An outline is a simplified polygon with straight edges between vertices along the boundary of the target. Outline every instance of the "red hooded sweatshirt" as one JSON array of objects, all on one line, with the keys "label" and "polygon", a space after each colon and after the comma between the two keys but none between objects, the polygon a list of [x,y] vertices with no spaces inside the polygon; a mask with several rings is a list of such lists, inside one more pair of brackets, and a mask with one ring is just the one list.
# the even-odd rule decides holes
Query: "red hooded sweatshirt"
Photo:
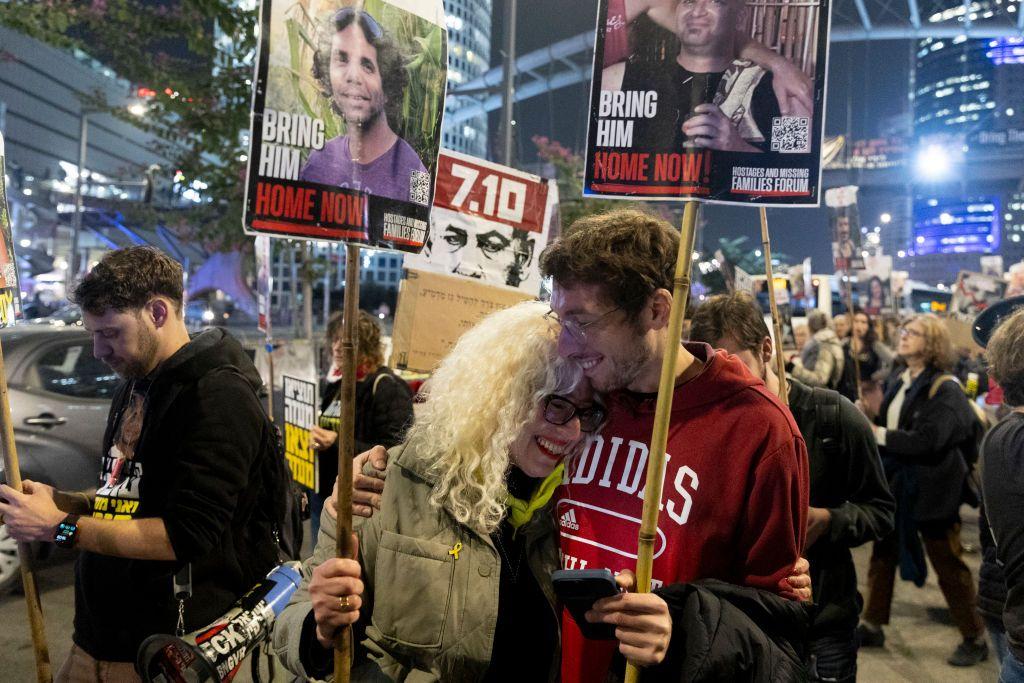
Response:
[{"label": "red hooded sweatshirt", "polygon": [[[706,365],[698,376],[675,389],[666,454],[666,471],[655,549],[652,587],[709,578],[780,592],[803,548],[809,488],[806,446],[789,411],[736,357],[702,344],[685,344],[686,349]],[[650,438],[653,430],[656,396],[616,392],[609,397],[610,422],[569,467],[555,498],[563,567],[570,569],[607,568],[616,573],[635,567]],[[619,642],[586,640],[567,611],[563,615],[562,683],[603,681]]]}]

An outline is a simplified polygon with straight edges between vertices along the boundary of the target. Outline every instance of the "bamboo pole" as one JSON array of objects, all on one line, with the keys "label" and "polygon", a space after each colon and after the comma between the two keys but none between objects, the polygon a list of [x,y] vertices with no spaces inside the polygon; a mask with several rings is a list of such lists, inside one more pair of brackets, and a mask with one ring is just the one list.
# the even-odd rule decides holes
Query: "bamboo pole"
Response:
[{"label": "bamboo pole", "polygon": [[[668,334],[669,338],[662,364],[650,453],[647,466],[646,483],[641,527],[638,542],[638,552],[636,568],[636,592],[641,593],[650,592],[653,564],[654,541],[657,535],[657,525],[663,487],[665,456],[672,401],[676,377],[676,365],[691,282],[690,276],[698,202],[691,200],[686,203],[682,223],[681,235],[674,276],[673,301],[670,313]],[[635,665],[627,664],[626,683],[637,683],[640,671]]]},{"label": "bamboo pole", "polygon": [[[52,677],[40,599],[31,566],[31,554],[29,544],[24,542],[18,542],[17,546],[22,582],[27,609],[36,665],[37,681],[41,683],[51,683]],[[3,357],[2,347],[0,347],[0,411],[2,446],[7,485],[19,492],[23,489],[10,409],[8,387]]]},{"label": "bamboo pole", "polygon": [[859,358],[859,354],[854,352],[852,340],[854,336],[853,326],[854,322],[854,314],[852,292],[852,280],[849,275],[849,270],[843,269],[844,277],[846,281],[846,302],[850,340],[850,356],[853,358],[855,370],[855,381],[857,398],[859,398],[861,393],[860,365]]},{"label": "bamboo pole", "polygon": [[783,354],[783,342],[781,320],[776,299],[771,254],[770,237],[765,206],[759,208],[760,216],[762,243],[771,314],[773,322],[774,340],[776,363],[776,370],[779,380],[779,397],[783,404],[788,405],[788,384],[786,380],[785,365]]},{"label": "bamboo pole", "polygon": [[[354,450],[354,423],[356,371],[356,320],[358,315],[359,287],[359,245],[346,243],[346,281],[344,293],[343,324],[343,355],[338,432],[338,455],[336,556],[340,558],[352,558],[354,553],[352,526],[351,503]],[[334,681],[338,683],[349,683],[352,658],[352,627],[345,627],[339,634],[335,642],[334,665]]]}]

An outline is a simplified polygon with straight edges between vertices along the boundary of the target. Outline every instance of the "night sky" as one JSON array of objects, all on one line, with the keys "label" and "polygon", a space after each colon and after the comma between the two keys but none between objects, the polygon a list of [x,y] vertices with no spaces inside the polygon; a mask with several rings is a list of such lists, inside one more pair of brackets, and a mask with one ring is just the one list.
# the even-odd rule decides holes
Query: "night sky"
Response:
[{"label": "night sky", "polygon": [[[830,54],[826,109],[826,135],[846,134],[854,139],[878,136],[891,118],[907,111],[911,44],[907,40],[833,44]],[[582,153],[585,144],[590,83],[586,82],[534,98],[517,105],[517,158],[527,163],[536,161],[534,146],[530,140],[533,135],[546,135]],[[520,55],[595,27],[597,0],[557,0],[558,13],[553,13],[551,0],[518,0],[517,47]],[[809,255],[813,258],[815,272],[831,272],[831,258],[825,209],[772,209],[768,211],[774,251],[786,254],[794,263]],[[748,236],[751,244],[761,243],[757,208],[705,205],[706,229],[702,238],[705,246],[716,245],[720,237]],[[504,1],[494,0],[492,64],[500,64],[503,41]],[[873,207],[869,197],[864,199],[861,213],[866,223],[886,207]],[[499,114],[491,114],[491,138],[497,137]]]}]

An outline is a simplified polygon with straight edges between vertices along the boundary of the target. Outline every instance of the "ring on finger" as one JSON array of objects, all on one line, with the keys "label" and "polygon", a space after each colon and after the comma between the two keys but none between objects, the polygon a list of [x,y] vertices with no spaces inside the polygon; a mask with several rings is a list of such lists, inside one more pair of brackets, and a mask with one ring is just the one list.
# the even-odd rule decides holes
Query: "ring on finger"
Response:
[{"label": "ring on finger", "polygon": [[350,611],[354,608],[351,603],[350,596],[343,596],[338,598],[338,603],[340,608],[344,611]]}]

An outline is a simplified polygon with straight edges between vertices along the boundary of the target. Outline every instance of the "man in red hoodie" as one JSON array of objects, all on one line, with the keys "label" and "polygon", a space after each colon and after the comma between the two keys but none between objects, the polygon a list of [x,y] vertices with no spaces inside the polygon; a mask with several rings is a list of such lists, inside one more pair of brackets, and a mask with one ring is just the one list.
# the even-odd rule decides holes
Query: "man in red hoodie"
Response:
[{"label": "man in red hoodie", "polygon": [[[570,569],[607,568],[617,573],[634,568],[662,357],[669,346],[668,321],[673,299],[671,289],[680,235],[664,221],[638,211],[617,211],[579,219],[541,257],[542,273],[555,279],[551,305],[562,326],[558,353],[578,361],[595,389],[608,394],[609,422],[581,456],[567,468],[563,486],[555,495],[563,567]],[[784,594],[791,590],[787,580],[802,551],[808,503],[808,465],[805,444],[788,410],[734,357],[703,344],[683,344],[679,350],[666,458],[665,484],[654,552],[653,587],[710,578]],[[563,617],[562,682],[604,681],[616,648],[628,659],[642,666],[663,661],[674,629],[666,604],[658,595],[629,593],[598,602],[588,620],[616,624],[618,641],[586,640],[568,614]]]}]

